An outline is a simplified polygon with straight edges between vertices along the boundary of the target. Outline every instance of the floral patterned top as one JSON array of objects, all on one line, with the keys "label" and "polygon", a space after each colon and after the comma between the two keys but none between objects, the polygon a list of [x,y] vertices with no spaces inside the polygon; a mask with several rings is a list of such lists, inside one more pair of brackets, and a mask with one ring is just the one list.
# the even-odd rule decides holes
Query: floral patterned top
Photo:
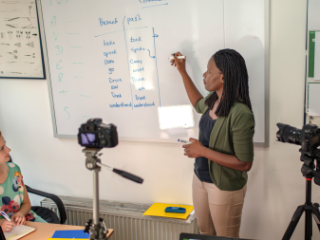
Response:
[{"label": "floral patterned top", "polygon": [[[20,207],[23,202],[24,198],[24,188],[23,177],[20,170],[19,166],[14,163],[10,162],[5,162],[8,166],[9,170],[8,176],[6,180],[3,184],[0,184],[0,211],[5,211],[10,218],[15,213],[19,211]],[[26,221],[47,222],[37,215],[31,210],[26,216]],[[0,219],[4,219],[4,217],[0,215]]]}]

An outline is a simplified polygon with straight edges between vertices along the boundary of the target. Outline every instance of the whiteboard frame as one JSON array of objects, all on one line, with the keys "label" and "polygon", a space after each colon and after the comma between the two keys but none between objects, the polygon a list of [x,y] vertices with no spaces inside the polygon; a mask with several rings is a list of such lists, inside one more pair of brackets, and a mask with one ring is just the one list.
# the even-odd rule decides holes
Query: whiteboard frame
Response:
[{"label": "whiteboard frame", "polygon": [[[265,137],[264,142],[255,142],[254,145],[256,147],[269,147],[269,108],[270,76],[270,0],[264,0],[265,22],[265,27],[264,31],[265,35],[265,93],[265,124],[264,129]],[[41,34],[42,41],[45,54],[44,59],[45,62],[48,67],[46,68],[48,79],[48,89],[50,101],[50,107],[52,123],[54,137],[57,138],[75,139],[78,137],[73,135],[68,135],[58,134],[54,109],[54,105],[53,98],[51,82],[51,77],[49,64],[48,53],[46,38],[44,27],[43,15],[42,11],[41,0],[36,0],[39,4],[38,12],[38,16],[40,28],[40,32],[42,32],[45,34]],[[119,140],[122,141],[148,142],[154,142],[171,143],[182,144],[172,139],[163,139],[139,138],[134,138],[120,137]]]}]

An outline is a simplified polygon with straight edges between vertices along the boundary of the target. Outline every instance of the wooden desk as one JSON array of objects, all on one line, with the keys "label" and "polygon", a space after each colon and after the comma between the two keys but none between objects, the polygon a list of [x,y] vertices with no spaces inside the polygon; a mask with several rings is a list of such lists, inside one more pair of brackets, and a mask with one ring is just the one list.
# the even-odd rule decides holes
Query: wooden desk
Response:
[{"label": "wooden desk", "polygon": [[[33,232],[19,239],[22,240],[46,240],[52,236],[56,230],[77,230],[84,229],[84,227],[80,226],[65,225],[55,224],[44,223],[32,222],[27,222],[26,225],[32,227],[36,228],[37,229]],[[107,238],[108,238],[113,234],[114,230],[112,229],[108,229],[108,231]]]}]

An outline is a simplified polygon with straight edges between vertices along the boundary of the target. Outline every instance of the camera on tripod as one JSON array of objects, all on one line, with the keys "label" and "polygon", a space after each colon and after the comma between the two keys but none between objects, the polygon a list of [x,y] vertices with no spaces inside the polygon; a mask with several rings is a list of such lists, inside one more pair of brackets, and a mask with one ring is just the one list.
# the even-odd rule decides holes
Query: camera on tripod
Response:
[{"label": "camera on tripod", "polygon": [[[311,240],[312,236],[312,215],[314,218],[320,232],[320,218],[319,203],[311,203],[311,182],[313,177],[315,184],[320,185],[320,149],[317,148],[320,146],[320,129],[316,125],[310,124],[304,125],[301,130],[282,123],[277,123],[279,130],[276,134],[279,141],[291,143],[301,145],[301,148],[299,150],[301,154],[300,160],[304,162],[301,171],[306,180],[306,201],[304,205],[300,205],[295,212],[287,229],[282,239],[283,240],[288,240],[292,237],[293,232],[296,227],[301,216],[304,212],[306,213],[305,218],[305,240]],[[316,166],[314,163],[316,160]]]},{"label": "camera on tripod", "polygon": [[117,129],[115,125],[111,124],[106,124],[102,123],[102,119],[98,118],[93,118],[89,120],[85,123],[80,126],[78,136],[78,141],[80,145],[89,148],[110,148],[114,147],[118,144],[118,140]]},{"label": "camera on tripod", "polygon": [[85,232],[90,233],[90,240],[107,240],[107,228],[103,218],[99,218],[99,179],[98,175],[102,166],[109,170],[121,176],[137,183],[143,184],[143,179],[135,175],[125,171],[102,164],[99,158],[102,154],[97,153],[103,149],[101,148],[110,148],[115,147],[118,143],[117,127],[112,124],[106,124],[102,123],[102,119],[98,118],[92,118],[85,123],[80,126],[78,134],[78,143],[86,148],[82,150],[86,156],[86,162],[85,164],[87,169],[93,172],[93,220],[90,219],[86,224]]},{"label": "camera on tripod", "polygon": [[[275,134],[279,141],[291,143],[301,145],[301,149],[299,150],[301,153],[301,160],[305,163],[301,169],[303,176],[307,176],[309,174],[313,174],[315,184],[320,185],[320,150],[316,148],[320,147],[320,128],[313,124],[309,124],[305,125],[302,129],[298,129],[286,124],[280,123],[277,124],[279,131]],[[314,163],[314,158],[317,163],[315,167]]]}]

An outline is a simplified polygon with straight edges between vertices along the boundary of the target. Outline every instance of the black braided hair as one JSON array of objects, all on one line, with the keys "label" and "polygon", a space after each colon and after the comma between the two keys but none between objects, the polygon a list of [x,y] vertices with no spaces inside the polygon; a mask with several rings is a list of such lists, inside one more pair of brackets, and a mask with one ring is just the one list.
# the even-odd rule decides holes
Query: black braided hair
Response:
[{"label": "black braided hair", "polygon": [[[248,74],[244,59],[238,52],[232,49],[222,49],[217,52],[212,56],[218,69],[222,72],[224,79],[223,88],[223,92],[221,97],[220,102],[215,113],[218,117],[226,117],[229,113],[232,106],[234,105],[235,101],[241,102],[247,105],[250,109],[252,111],[251,103],[249,95]],[[213,108],[214,104],[218,99],[218,96],[216,92],[214,92],[206,99],[205,104],[211,109]]]}]

